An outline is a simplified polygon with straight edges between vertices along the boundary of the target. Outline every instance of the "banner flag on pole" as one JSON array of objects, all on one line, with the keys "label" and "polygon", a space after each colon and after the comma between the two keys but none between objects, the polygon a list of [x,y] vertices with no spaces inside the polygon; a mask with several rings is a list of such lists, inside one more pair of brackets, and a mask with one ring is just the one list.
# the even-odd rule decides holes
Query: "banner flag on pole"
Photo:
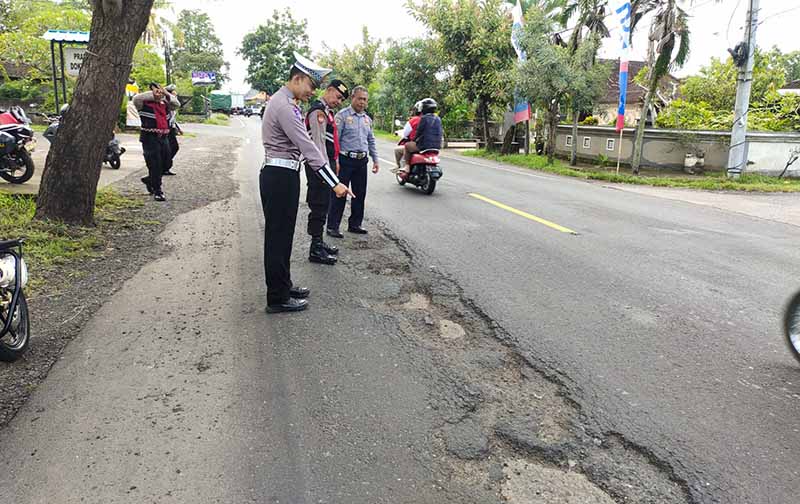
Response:
[{"label": "banner flag on pole", "polygon": [[631,15],[632,9],[630,0],[616,0],[614,6],[615,16],[619,25],[621,50],[620,57],[619,84],[620,93],[616,131],[621,132],[624,127],[625,121],[625,112],[627,92],[628,77],[631,43],[630,37],[631,33]]},{"label": "banner flag on pole", "polygon": [[[522,34],[523,24],[523,19],[522,6],[518,0],[512,11],[512,20],[511,43],[518,56],[519,61],[526,61],[526,55],[520,44],[520,38]],[[518,98],[515,94],[514,117],[514,124],[530,120],[531,116],[531,108],[526,100]]]}]

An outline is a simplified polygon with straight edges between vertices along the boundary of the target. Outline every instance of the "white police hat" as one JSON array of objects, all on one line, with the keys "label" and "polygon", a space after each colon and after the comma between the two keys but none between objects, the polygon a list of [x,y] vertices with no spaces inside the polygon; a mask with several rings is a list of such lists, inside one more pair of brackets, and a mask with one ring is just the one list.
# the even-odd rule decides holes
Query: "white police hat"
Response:
[{"label": "white police hat", "polygon": [[318,64],[296,52],[294,52],[295,61],[294,66],[314,80],[317,86],[321,85],[326,76],[332,72],[332,69],[323,68]]}]

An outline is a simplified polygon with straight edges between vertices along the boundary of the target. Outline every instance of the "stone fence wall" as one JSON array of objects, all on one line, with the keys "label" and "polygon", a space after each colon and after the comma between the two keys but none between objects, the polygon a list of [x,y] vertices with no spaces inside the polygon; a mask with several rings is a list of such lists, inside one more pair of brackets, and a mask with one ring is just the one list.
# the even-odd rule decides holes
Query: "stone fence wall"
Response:
[{"label": "stone fence wall", "polygon": [[[642,166],[670,169],[683,169],[686,154],[704,153],[706,170],[723,171],[727,168],[730,133],[713,131],[691,131],[660,129],[646,129],[643,147]],[[748,165],[746,171],[767,174],[780,174],[793,154],[800,153],[800,134],[792,133],[748,132]],[[577,139],[572,139],[572,126],[560,125],[557,131],[556,151],[560,157],[570,156],[572,142],[576,142],[579,159],[589,162],[596,162],[602,154],[615,164],[619,150],[620,135],[611,127],[579,126]],[[633,149],[634,128],[625,128],[622,135],[621,164],[629,164]],[[793,176],[800,176],[800,161],[796,161],[787,173]]]}]

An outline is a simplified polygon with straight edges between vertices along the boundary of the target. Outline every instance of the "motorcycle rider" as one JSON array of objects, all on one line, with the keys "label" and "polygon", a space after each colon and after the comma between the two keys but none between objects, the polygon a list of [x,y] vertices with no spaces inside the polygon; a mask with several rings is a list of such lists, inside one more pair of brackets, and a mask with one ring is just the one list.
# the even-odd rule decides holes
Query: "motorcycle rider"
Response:
[{"label": "motorcycle rider", "polygon": [[405,156],[406,148],[405,146],[411,142],[415,148],[415,145],[411,139],[415,136],[418,125],[422,115],[421,106],[421,102],[417,101],[411,109],[412,116],[407,121],[402,132],[402,137],[394,151],[398,171],[401,167],[401,161]]},{"label": "motorcycle rider", "polygon": [[405,150],[405,158],[406,166],[403,172],[406,177],[410,171],[411,163],[411,157],[416,153],[432,150],[440,150],[442,145],[443,131],[441,120],[436,114],[438,107],[437,102],[431,98],[425,98],[420,103],[420,107],[422,114],[416,131],[411,142],[406,143]]}]

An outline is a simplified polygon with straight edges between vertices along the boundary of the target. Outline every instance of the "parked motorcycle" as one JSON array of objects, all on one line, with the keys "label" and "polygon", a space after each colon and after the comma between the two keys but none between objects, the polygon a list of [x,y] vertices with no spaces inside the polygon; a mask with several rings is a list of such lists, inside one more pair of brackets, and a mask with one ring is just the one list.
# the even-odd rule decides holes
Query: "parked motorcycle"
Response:
[{"label": "parked motorcycle", "polygon": [[413,154],[410,161],[410,168],[408,172],[401,170],[396,170],[395,174],[398,184],[402,186],[409,182],[418,187],[425,193],[429,195],[434,192],[438,181],[443,175],[443,171],[439,165],[440,161],[438,150],[429,150]]},{"label": "parked motorcycle", "polygon": [[22,248],[23,240],[0,241],[0,361],[12,362],[20,358],[29,346],[30,336],[30,327],[28,307],[24,292],[28,277],[28,271],[22,255]]},{"label": "parked motorcycle", "polygon": [[[121,147],[119,140],[113,135],[111,141],[107,144],[104,156],[103,162],[109,164],[112,169],[119,169],[121,166],[121,157],[126,151],[125,147]],[[43,113],[39,114],[48,121],[49,125],[43,134],[44,138],[52,144],[60,125],[62,115],[50,116]],[[62,107],[62,114],[67,110]]]},{"label": "parked motorcycle", "polygon": [[0,178],[14,184],[21,184],[27,182],[33,176],[35,168],[31,153],[34,149],[36,144],[33,131],[30,126],[30,121],[22,108],[14,106],[7,111],[0,109]]},{"label": "parked motorcycle", "polygon": [[790,300],[784,313],[784,329],[785,335],[790,351],[797,360],[800,361],[800,291],[797,291]]}]

